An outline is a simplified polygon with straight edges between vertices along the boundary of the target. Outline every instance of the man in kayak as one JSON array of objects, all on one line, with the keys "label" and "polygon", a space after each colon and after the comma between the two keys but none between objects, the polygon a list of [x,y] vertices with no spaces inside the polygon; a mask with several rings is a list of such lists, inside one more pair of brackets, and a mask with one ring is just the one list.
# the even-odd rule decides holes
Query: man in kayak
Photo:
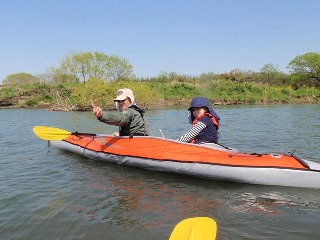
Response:
[{"label": "man in kayak", "polygon": [[143,114],[145,112],[135,104],[135,100],[134,95],[132,90],[127,88],[122,89],[118,89],[117,96],[114,101],[119,112],[103,112],[102,108],[98,106],[97,101],[92,101],[93,114],[98,118],[98,120],[104,123],[112,125],[119,126],[119,132],[112,133],[115,136],[141,136],[148,135],[146,125]]},{"label": "man in kayak", "polygon": [[178,139],[178,141],[194,143],[198,144],[205,143],[218,143],[218,136],[219,122],[220,118],[213,110],[210,106],[209,102],[206,98],[202,97],[196,97],[191,100],[191,105],[188,110],[189,123],[192,123],[192,128],[184,135]]}]

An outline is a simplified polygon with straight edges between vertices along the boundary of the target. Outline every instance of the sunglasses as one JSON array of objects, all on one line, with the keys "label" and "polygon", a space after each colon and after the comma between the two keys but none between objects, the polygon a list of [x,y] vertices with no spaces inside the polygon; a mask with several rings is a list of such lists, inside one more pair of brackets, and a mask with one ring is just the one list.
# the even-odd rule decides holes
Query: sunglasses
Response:
[{"label": "sunglasses", "polygon": [[123,100],[117,100],[116,102],[120,103],[124,103],[127,99],[127,98]]}]

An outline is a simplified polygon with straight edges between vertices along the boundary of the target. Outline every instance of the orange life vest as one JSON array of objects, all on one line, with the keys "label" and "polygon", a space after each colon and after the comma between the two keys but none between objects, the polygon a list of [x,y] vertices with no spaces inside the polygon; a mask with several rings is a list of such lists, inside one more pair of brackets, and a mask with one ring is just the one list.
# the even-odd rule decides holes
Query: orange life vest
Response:
[{"label": "orange life vest", "polygon": [[[202,118],[206,116],[208,116],[218,131],[219,128],[219,121],[211,114],[207,112],[202,115],[194,119],[194,121],[192,123],[193,126]],[[192,143],[195,143],[196,141],[196,139],[193,139],[188,142]],[[220,134],[218,132],[216,133]]]},{"label": "orange life vest", "polygon": [[205,116],[208,116],[216,127],[218,130],[219,128],[219,121],[211,114],[207,112],[202,115],[196,118],[195,119],[192,123],[192,125],[195,125],[199,120]]}]

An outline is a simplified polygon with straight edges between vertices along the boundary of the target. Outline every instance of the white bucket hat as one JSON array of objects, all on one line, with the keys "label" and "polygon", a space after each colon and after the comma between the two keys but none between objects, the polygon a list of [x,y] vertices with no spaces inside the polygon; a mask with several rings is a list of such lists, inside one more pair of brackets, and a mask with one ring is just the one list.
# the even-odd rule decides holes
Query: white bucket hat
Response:
[{"label": "white bucket hat", "polygon": [[121,110],[119,104],[118,100],[119,101],[122,101],[126,99],[127,98],[129,98],[131,101],[130,107],[131,106],[135,104],[135,100],[134,95],[132,90],[128,88],[123,88],[125,89],[119,89],[117,93],[117,97],[114,100],[116,107],[120,112]]}]

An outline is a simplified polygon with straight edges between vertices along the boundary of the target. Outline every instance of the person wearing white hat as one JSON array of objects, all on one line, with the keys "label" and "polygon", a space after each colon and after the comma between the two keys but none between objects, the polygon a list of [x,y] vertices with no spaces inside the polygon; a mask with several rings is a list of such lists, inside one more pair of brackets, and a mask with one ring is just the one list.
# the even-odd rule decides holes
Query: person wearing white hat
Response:
[{"label": "person wearing white hat", "polygon": [[112,135],[117,136],[143,136],[148,135],[146,125],[143,114],[145,112],[135,104],[135,100],[134,95],[132,90],[128,88],[118,89],[117,96],[114,100],[117,108],[120,112],[103,112],[102,108],[98,106],[97,101],[92,101],[92,109],[93,113],[98,119],[100,121],[104,123],[112,125],[119,126],[119,132],[116,132]]}]

